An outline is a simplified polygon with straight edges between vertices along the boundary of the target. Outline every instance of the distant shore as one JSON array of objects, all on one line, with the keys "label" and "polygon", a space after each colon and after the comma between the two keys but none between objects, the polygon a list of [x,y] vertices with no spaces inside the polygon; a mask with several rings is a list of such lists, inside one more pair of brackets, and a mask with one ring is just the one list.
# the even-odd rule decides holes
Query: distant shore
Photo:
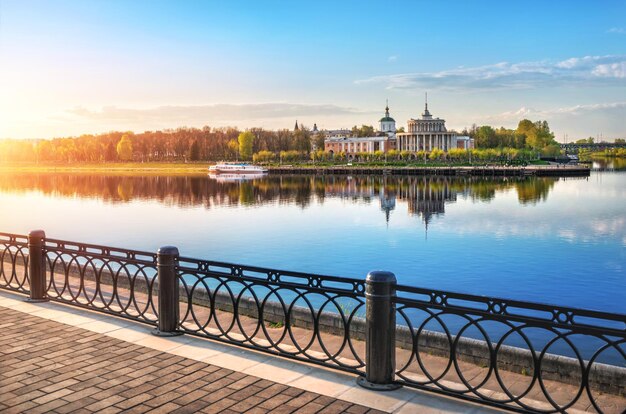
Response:
[{"label": "distant shore", "polygon": [[570,166],[560,165],[501,166],[490,165],[476,166],[405,166],[401,167],[395,166],[364,166],[354,165],[352,166],[326,166],[322,167],[310,166],[305,167],[299,166],[289,166],[269,167],[269,173],[274,174],[310,174],[327,175],[365,174],[392,175],[431,175],[454,176],[589,176],[590,170],[589,166],[574,165]]},{"label": "distant shore", "polygon": [[[589,174],[590,168],[584,165],[539,165],[517,166],[481,165],[410,164],[406,165],[358,164],[349,165],[345,164],[337,165],[303,163],[290,165],[272,165],[268,167],[271,174],[371,174],[418,175],[525,175],[548,176],[585,176]],[[169,174],[175,175],[200,174],[206,174],[211,163],[205,162],[148,162],[144,163],[130,162],[114,163],[78,163],[72,164],[50,163],[13,163],[0,165],[0,172],[49,173],[77,173],[120,174],[146,174],[150,175]]]},{"label": "distant shore", "polygon": [[211,163],[203,162],[194,163],[156,162],[112,162],[110,163],[74,163],[70,164],[58,163],[20,163],[0,164],[0,172],[48,173],[95,173],[134,174],[138,173],[147,174],[206,174]]}]

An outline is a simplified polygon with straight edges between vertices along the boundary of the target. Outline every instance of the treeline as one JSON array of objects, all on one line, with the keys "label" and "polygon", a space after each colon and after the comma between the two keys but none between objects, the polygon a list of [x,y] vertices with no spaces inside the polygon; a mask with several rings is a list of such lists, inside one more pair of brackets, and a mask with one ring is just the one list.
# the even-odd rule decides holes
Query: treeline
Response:
[{"label": "treeline", "polygon": [[[206,126],[202,128],[179,128],[174,130],[150,131],[135,134],[131,132],[111,132],[103,134],[45,140],[0,140],[0,161],[19,162],[61,162],[65,163],[88,162],[92,163],[122,161],[147,162],[164,162],[207,161],[253,159],[260,162],[313,160],[322,161],[332,158],[339,161],[346,159],[346,154],[324,154],[324,132],[313,133],[305,126],[293,131],[285,129],[275,131],[256,128],[243,132],[235,128],[211,128]],[[462,132],[474,138],[476,148],[485,150],[492,149],[514,149],[518,152],[504,154],[509,158],[527,158],[528,151],[541,152],[545,155],[558,155],[561,151],[546,121],[533,122],[527,119],[520,121],[516,130],[502,128],[496,129],[490,126],[475,126]],[[503,156],[488,152],[474,154],[469,152],[453,154],[453,150],[446,154],[436,148],[427,154],[417,153],[388,153],[386,158],[402,160],[426,158],[434,160],[441,159],[490,159]],[[364,125],[360,128],[353,127],[353,135],[368,136],[375,133],[373,127]],[[358,154],[357,158],[367,160],[382,159],[384,153]]]},{"label": "treeline", "polygon": [[269,151],[261,151],[254,154],[252,158],[254,162],[267,164],[301,162],[311,161],[318,162],[343,162],[347,161],[366,162],[384,162],[389,163],[398,162],[402,163],[411,162],[468,162],[519,161],[530,161],[538,159],[537,152],[527,148],[519,149],[506,147],[502,148],[472,149],[468,150],[454,148],[446,152],[437,148],[430,151],[404,151],[390,150],[386,152],[381,151],[369,152],[360,152],[353,154],[348,154],[344,152],[329,152],[322,150],[311,151],[310,153],[297,151],[281,151],[277,153]]},{"label": "treeline", "polygon": [[[112,132],[95,135],[86,135],[70,138],[57,138],[49,140],[22,140],[8,139],[0,140],[0,161],[37,162],[102,162],[125,161],[147,162],[156,161],[203,161],[234,160],[239,158],[240,145],[237,139],[242,132],[235,128],[211,128],[206,126],[202,128],[180,128],[173,130],[151,131],[135,134],[131,132]],[[248,130],[255,136],[252,145],[252,152],[266,151],[277,152],[283,151],[310,152],[314,143],[319,143],[321,133],[313,137],[309,129],[301,128],[295,131],[285,130],[270,131],[258,128]],[[320,142],[323,148],[323,135]]]},{"label": "treeline", "polygon": [[551,132],[547,121],[539,121],[533,122],[527,119],[519,121],[517,129],[509,129],[502,127],[496,129],[489,125],[479,126],[473,125],[470,131],[466,129],[462,131],[461,135],[467,135],[475,139],[475,148],[505,148],[528,149],[541,151],[545,155],[558,155],[560,148],[556,141],[553,133]]}]

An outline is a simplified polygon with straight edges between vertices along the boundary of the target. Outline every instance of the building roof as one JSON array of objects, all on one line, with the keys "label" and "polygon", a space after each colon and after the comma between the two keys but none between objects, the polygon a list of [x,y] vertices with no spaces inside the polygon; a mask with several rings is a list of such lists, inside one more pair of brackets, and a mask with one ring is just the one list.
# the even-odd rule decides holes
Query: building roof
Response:
[{"label": "building roof", "polygon": [[385,117],[381,118],[379,122],[394,122],[395,124],[395,120],[391,117],[390,118],[388,103],[387,104],[385,110]]},{"label": "building roof", "polygon": [[366,142],[386,140],[391,139],[386,135],[382,136],[370,137],[337,137],[327,138],[324,142],[334,142],[338,143],[345,142]]}]

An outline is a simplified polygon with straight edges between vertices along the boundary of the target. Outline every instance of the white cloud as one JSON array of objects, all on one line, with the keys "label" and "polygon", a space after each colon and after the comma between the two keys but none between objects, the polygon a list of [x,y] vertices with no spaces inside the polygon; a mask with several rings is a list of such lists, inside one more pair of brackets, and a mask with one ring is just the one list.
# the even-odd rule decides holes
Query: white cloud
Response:
[{"label": "white cloud", "polygon": [[397,55],[391,55],[393,56],[389,56],[388,59],[389,62],[393,62],[397,61],[398,57]]},{"label": "white cloud", "polygon": [[599,65],[595,67],[592,73],[598,77],[619,78],[626,78],[626,62],[619,62],[621,63],[605,64]]},{"label": "white cloud", "polygon": [[[339,123],[346,118],[364,122],[378,112],[362,110],[350,107],[326,104],[267,103],[247,104],[176,105],[147,108],[129,108],[113,106],[106,106],[97,109],[77,107],[47,118],[53,123],[61,126],[71,124],[74,129],[71,133],[100,132],[112,130],[130,130],[137,131],[183,127],[200,127],[207,125],[214,127],[232,126],[241,128],[254,127],[261,127],[275,129],[292,128],[295,120],[310,127],[315,123],[322,127]],[[62,132],[65,136],[68,132]]]},{"label": "white cloud", "polygon": [[237,105],[225,104],[186,106],[163,106],[141,109],[121,108],[114,106],[103,107],[99,110],[92,110],[82,107],[78,107],[65,112],[70,115],[85,120],[115,122],[139,122],[162,121],[172,125],[182,125],[201,122],[208,123],[240,122],[244,121],[280,118],[291,118],[315,116],[326,117],[341,115],[357,115],[371,113],[353,108],[331,105],[316,105],[281,103],[266,103],[264,104],[245,104]]},{"label": "white cloud", "polygon": [[388,89],[414,89],[418,88],[460,90],[489,89],[524,89],[568,85],[572,86],[591,85],[611,85],[618,84],[623,85],[622,79],[626,76],[626,55],[596,56],[574,57],[560,61],[551,61],[547,60],[515,63],[503,62],[477,67],[462,67],[436,72],[429,72],[383,75],[355,81],[357,84],[374,83],[384,84]]},{"label": "white cloud", "polygon": [[485,117],[486,120],[501,121],[518,121],[523,118],[544,119],[562,116],[574,116],[610,110],[626,111],[626,101],[621,102],[603,103],[579,105],[565,107],[561,107],[545,109],[539,109],[523,107],[517,110],[508,111]]},{"label": "white cloud", "polygon": [[626,118],[626,101],[590,104],[583,104],[571,106],[548,108],[542,108],[522,107],[516,110],[505,111],[497,114],[478,117],[476,123],[498,126],[502,125],[514,128],[521,119],[542,120],[547,120],[557,136],[557,140],[563,140],[564,134],[568,134],[569,139],[601,135],[607,139],[622,137],[626,136],[626,128],[622,120]]},{"label": "white cloud", "polygon": [[618,34],[626,34],[626,29],[619,27],[621,28],[616,27],[610,28],[612,29],[607,30],[607,33]]}]

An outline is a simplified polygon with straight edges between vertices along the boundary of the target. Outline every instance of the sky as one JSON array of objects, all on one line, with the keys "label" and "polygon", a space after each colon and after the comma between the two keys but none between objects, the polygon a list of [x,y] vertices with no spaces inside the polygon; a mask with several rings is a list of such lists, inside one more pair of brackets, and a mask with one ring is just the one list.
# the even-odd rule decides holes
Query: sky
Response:
[{"label": "sky", "polygon": [[521,119],[547,120],[559,141],[572,140],[591,136],[608,140],[626,136],[626,1],[377,1],[248,1],[0,0],[0,138],[48,138],[118,130],[138,132],[187,126],[293,128],[295,122],[326,129],[345,128],[363,124],[375,125],[383,114],[386,100],[399,128],[422,113],[426,91],[431,114],[446,120],[447,129],[461,130],[474,124],[514,128]]}]

